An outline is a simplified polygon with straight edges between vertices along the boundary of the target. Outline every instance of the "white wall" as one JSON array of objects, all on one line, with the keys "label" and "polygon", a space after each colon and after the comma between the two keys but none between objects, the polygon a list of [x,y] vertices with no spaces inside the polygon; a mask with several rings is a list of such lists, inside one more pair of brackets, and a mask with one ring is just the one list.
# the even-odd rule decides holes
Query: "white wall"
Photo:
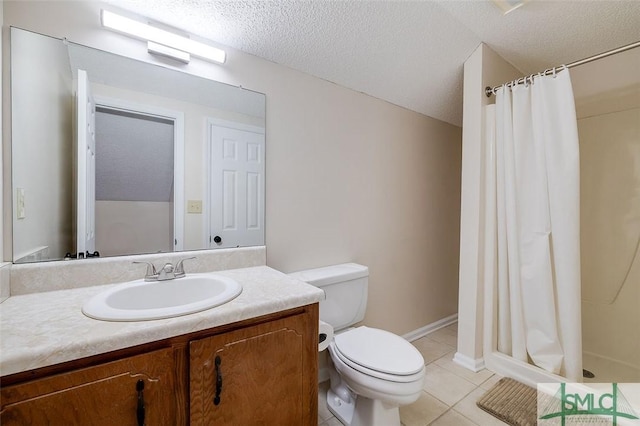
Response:
[{"label": "white wall", "polygon": [[[265,93],[267,98],[266,199],[266,230],[267,264],[284,272],[348,261],[360,262],[370,267],[370,298],[365,323],[405,334],[457,311],[460,192],[461,129],[250,55],[229,49],[227,64],[217,66],[194,60],[187,68],[188,72]],[[10,2],[5,4],[5,23],[17,26],[148,61],[155,60],[148,55],[144,44],[101,29],[98,18],[100,2]]]},{"label": "white wall", "polygon": [[2,261],[7,261],[11,262],[13,258],[12,237],[12,211],[10,206],[12,205],[11,170],[11,143],[10,122],[11,118],[10,97],[6,94],[10,93],[10,74],[10,70],[8,58],[10,49],[9,33],[10,29],[4,25],[4,0],[0,4],[2,7],[2,31],[1,50],[2,56],[1,60],[2,70],[2,105],[1,109],[2,115],[1,125],[2,135],[2,178],[3,182],[2,189]]},{"label": "white wall", "polygon": [[[0,241],[3,241],[0,245],[0,303],[8,298],[10,294],[10,286],[9,277],[10,263],[3,263],[4,255],[4,202],[4,193],[0,197]],[[0,103],[0,125],[0,135],[3,135],[4,109],[2,103]],[[4,154],[3,149],[0,148],[0,176],[3,176],[3,162]],[[0,24],[3,25],[4,19],[4,14],[3,1],[0,0]],[[0,43],[0,69],[3,69],[2,52],[4,48],[3,43]],[[4,89],[3,84],[0,84],[0,98],[2,98],[3,90]]]},{"label": "white wall", "polygon": [[[31,164],[29,169],[13,168],[13,187],[25,190],[25,218],[17,218],[16,200],[17,194],[13,193],[14,206],[12,214],[15,234],[14,259],[19,259],[40,247],[48,246],[48,254],[54,258],[63,258],[66,251],[71,251],[72,207],[71,189],[72,181],[72,159],[70,155],[73,139],[71,116],[73,104],[72,78],[66,49],[54,40],[49,43],[34,42],[34,38],[28,34],[22,34],[13,40],[16,46],[12,59],[13,94],[19,94],[13,98],[13,107],[29,113],[13,116],[12,137],[16,142],[12,155],[19,164]],[[21,51],[30,53],[22,56]]]}]

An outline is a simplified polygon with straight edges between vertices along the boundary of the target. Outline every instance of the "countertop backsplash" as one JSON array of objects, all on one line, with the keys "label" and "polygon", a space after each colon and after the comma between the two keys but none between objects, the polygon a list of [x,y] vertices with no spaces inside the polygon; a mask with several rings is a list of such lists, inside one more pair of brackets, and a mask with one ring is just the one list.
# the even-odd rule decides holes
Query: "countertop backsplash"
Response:
[{"label": "countertop backsplash", "polygon": [[266,265],[266,248],[262,246],[240,248],[207,250],[112,257],[95,259],[45,262],[25,264],[8,264],[0,268],[0,283],[2,287],[1,300],[5,300],[5,282],[10,284],[10,292],[11,296],[116,283],[139,279],[145,277],[146,265],[132,263],[136,261],[152,262],[158,269],[168,262],[175,264],[181,259],[196,257],[184,262],[185,273],[209,272]]},{"label": "countertop backsplash", "polygon": [[0,304],[9,297],[10,293],[10,277],[11,263],[0,263]]}]

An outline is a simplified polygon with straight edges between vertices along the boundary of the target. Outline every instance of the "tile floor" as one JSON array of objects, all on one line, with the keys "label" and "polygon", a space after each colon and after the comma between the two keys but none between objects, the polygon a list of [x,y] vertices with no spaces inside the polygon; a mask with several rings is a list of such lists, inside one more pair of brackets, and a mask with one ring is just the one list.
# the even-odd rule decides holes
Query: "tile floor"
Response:
[{"label": "tile floor", "polygon": [[[501,378],[486,369],[476,373],[459,366],[452,361],[455,351],[457,339],[457,324],[453,324],[412,342],[424,357],[426,366],[426,377],[422,394],[416,402],[400,409],[401,421],[404,426],[475,426],[507,425],[476,406],[476,401]],[[343,426],[326,407],[326,394],[329,382],[320,383],[319,394],[318,426]]]}]

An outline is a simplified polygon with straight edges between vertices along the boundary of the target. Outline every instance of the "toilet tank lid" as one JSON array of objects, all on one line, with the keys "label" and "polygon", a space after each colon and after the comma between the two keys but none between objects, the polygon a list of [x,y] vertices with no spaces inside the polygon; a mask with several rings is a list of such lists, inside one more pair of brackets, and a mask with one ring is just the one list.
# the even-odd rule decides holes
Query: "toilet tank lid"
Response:
[{"label": "toilet tank lid", "polygon": [[368,276],[368,268],[365,266],[353,263],[346,263],[342,264],[324,267],[300,271],[289,274],[292,277],[306,282],[315,286],[320,287],[338,282],[351,280],[366,277]]}]

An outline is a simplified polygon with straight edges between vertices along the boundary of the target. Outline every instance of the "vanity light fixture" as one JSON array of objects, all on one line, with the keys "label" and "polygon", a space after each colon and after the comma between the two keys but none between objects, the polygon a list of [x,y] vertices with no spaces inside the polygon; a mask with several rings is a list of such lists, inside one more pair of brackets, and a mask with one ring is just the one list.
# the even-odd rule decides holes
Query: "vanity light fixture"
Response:
[{"label": "vanity light fixture", "polygon": [[171,57],[186,63],[188,63],[191,55],[207,60],[219,63],[224,63],[226,59],[226,53],[222,50],[190,39],[150,25],[125,17],[106,10],[101,10],[101,22],[104,27],[140,39],[148,41],[148,48],[149,52]]},{"label": "vanity light fixture", "polygon": [[168,57],[187,64],[190,62],[190,54],[186,52],[166,46],[148,40],[147,44],[148,52],[156,55],[161,56]]}]

